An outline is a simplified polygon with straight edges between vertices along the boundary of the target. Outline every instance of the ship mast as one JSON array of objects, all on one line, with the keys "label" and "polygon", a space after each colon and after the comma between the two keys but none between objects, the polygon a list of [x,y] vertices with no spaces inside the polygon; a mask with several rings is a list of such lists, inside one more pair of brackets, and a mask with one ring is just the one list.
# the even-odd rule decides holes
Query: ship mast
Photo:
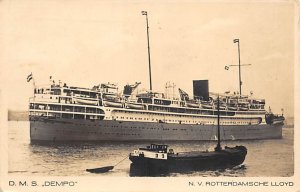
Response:
[{"label": "ship mast", "polygon": [[240,92],[239,92],[241,97],[242,93],[241,85],[242,87],[241,75],[241,71],[240,56],[240,46],[239,39],[234,39],[233,43],[234,41],[234,43],[238,43],[238,51],[239,63],[238,68],[239,66],[239,88]]},{"label": "ship mast", "polygon": [[147,35],[148,51],[148,56],[149,68],[149,72],[150,86],[150,90],[152,93],[152,86],[151,71],[151,67],[150,52],[149,37],[149,31],[148,20],[147,11],[142,11],[142,15],[145,15],[146,17],[147,31]]},{"label": "ship mast", "polygon": [[225,66],[225,70],[229,70],[229,67],[232,66],[238,66],[239,70],[239,94],[241,98],[242,94],[242,81],[241,77],[242,79],[241,74],[241,66],[249,66],[252,64],[241,64],[240,59],[240,43],[239,39],[235,39],[234,38],[233,43],[238,43],[238,54],[239,64],[237,65],[231,65]]}]

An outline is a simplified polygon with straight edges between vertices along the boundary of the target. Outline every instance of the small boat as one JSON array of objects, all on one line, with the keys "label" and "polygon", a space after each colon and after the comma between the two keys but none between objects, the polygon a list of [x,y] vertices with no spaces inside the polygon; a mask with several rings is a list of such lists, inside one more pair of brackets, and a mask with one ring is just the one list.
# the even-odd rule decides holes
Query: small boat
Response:
[{"label": "small boat", "polygon": [[87,172],[94,173],[105,173],[113,169],[119,164],[126,159],[127,159],[128,156],[127,156],[124,158],[116,164],[113,166],[106,166],[97,168],[87,169],[86,170]]},{"label": "small boat", "polygon": [[279,116],[281,115],[276,115],[272,113],[270,113],[266,115],[266,122],[273,125],[278,124],[284,124],[284,121],[285,119],[283,115]]},{"label": "small boat", "polygon": [[202,108],[207,109],[213,109],[213,103],[211,102],[203,102],[202,100],[201,104]]},{"label": "small boat", "polygon": [[248,111],[250,109],[247,107],[239,107],[238,109],[241,111]]},{"label": "small boat", "polygon": [[105,166],[107,167],[96,168],[90,169],[86,169],[87,172],[94,173],[104,173],[109,171],[113,169],[115,167],[113,166]]},{"label": "small boat", "polygon": [[211,105],[202,105],[204,104],[200,105],[203,107],[201,108],[208,109],[213,109],[213,106]]},{"label": "small boat", "polygon": [[220,110],[226,110],[227,108],[227,106],[225,105],[220,105],[219,109],[220,107]]},{"label": "small boat", "polygon": [[122,108],[123,106],[124,105],[120,102],[106,101],[104,101],[104,105],[108,107],[115,107]]},{"label": "small boat", "polygon": [[140,104],[130,103],[128,103],[126,104],[127,108],[136,109],[144,109],[144,106]]},{"label": "small boat", "polygon": [[102,97],[106,100],[109,100],[113,101],[119,98],[117,97],[119,96],[111,94],[107,94]]},{"label": "small boat", "polygon": [[98,105],[98,101],[96,100],[80,99],[82,98],[78,99],[80,98],[73,98],[73,102],[74,101],[79,104],[94,105]]},{"label": "small boat", "polygon": [[187,103],[185,104],[189,107],[195,108],[199,108],[199,104],[195,103]]},{"label": "small boat", "polygon": [[235,111],[238,109],[236,106],[228,106],[228,108],[227,106],[228,110]]},{"label": "small boat", "polygon": [[228,147],[226,146],[222,149],[220,142],[220,126],[219,122],[220,116],[219,114],[220,110],[218,101],[218,130],[217,137],[218,143],[214,151],[195,151],[178,153],[174,153],[173,149],[168,149],[168,145],[162,144],[152,144],[144,148],[140,148],[136,150],[129,154],[129,158],[132,162],[132,164],[141,169],[146,169],[149,171],[153,171],[180,172],[184,171],[207,170],[211,170],[221,168],[231,168],[241,164],[244,162],[247,152],[247,148],[243,146]]}]

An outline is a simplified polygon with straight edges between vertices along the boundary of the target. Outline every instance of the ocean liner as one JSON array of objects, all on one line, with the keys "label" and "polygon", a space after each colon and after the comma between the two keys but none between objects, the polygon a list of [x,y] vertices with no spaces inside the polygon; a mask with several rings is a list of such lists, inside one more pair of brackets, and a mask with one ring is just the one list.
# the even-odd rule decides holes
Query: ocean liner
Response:
[{"label": "ocean liner", "polygon": [[[190,98],[188,94],[179,88],[179,98],[172,98],[165,94],[151,91],[138,91],[139,83],[124,86],[123,92],[119,92],[117,86],[109,83],[97,85],[90,89],[70,86],[61,83],[57,84],[53,83],[47,87],[36,87],[34,90],[34,96],[29,99],[30,135],[32,141],[95,141],[112,140],[117,141],[132,140],[147,140],[156,141],[179,140],[216,140],[217,119],[215,114],[217,113],[215,94],[208,92],[208,80],[197,80],[193,81],[194,91],[194,98]],[[227,93],[220,95],[221,136],[222,140],[235,139],[258,139],[281,138],[284,116],[277,116],[264,110],[265,100],[261,99],[256,99],[251,96],[244,96]]]},{"label": "ocean liner", "polygon": [[[30,141],[102,141],[106,140],[115,141],[139,141],[201,140],[216,140],[217,118],[216,95],[220,95],[220,115],[221,119],[220,123],[222,127],[221,134],[221,140],[236,139],[260,139],[281,138],[284,118],[265,111],[265,99],[256,99],[251,96],[241,95],[241,74],[239,70],[240,90],[239,94],[214,94],[209,92],[208,80],[193,80],[193,97],[189,96],[184,90],[178,88],[179,94],[177,98],[167,93],[163,94],[152,90],[148,19],[147,12],[143,11],[142,14],[146,16],[150,85],[150,91],[138,91],[139,82],[132,85],[125,85],[122,93],[115,84],[103,83],[90,88],[83,88],[55,82],[50,78],[51,82],[47,87],[34,87],[34,96],[29,99]],[[27,78],[27,82],[34,80],[31,73]],[[239,43],[239,39],[235,39],[234,43]],[[241,66],[239,58],[239,69]]]}]

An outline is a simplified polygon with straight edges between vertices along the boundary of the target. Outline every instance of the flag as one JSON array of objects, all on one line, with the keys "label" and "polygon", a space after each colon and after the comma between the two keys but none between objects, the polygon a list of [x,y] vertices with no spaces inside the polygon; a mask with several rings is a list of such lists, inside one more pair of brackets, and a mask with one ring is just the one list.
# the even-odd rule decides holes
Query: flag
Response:
[{"label": "flag", "polygon": [[32,79],[33,78],[32,73],[28,75],[27,78],[27,82],[30,82]]},{"label": "flag", "polygon": [[142,13],[141,11],[142,15],[147,15],[147,11],[142,11]]},{"label": "flag", "polygon": [[225,66],[225,70],[229,70],[229,66]]},{"label": "flag", "polygon": [[239,42],[239,39],[234,39],[233,42],[235,43]]}]

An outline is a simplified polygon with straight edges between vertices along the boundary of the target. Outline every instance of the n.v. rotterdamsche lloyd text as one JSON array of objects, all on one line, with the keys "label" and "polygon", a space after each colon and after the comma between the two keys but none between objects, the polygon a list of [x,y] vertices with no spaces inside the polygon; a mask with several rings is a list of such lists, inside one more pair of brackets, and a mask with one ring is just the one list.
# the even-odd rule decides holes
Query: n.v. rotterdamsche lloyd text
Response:
[{"label": "n.v. rotterdamsche lloyd text", "polygon": [[280,182],[276,181],[277,182],[261,181],[228,181],[230,182],[224,181],[210,181],[202,182],[196,181],[198,182],[193,181],[189,181],[188,184],[188,186],[195,187],[199,186],[208,187],[265,187],[263,186],[268,187],[290,187],[294,186],[294,182],[288,182],[284,181]]}]

